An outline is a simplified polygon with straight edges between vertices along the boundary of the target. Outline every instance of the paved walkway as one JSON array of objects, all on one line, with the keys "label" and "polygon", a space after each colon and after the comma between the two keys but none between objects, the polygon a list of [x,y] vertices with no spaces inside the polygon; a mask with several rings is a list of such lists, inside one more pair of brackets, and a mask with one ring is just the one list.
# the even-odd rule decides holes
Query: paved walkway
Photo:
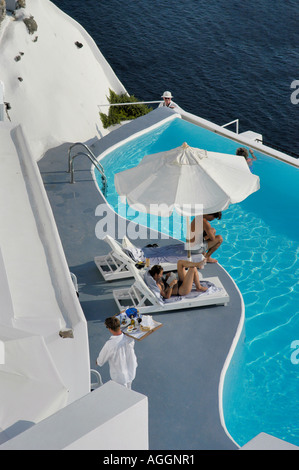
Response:
[{"label": "paved walkway", "polygon": [[[204,270],[204,276],[218,276],[231,296],[229,306],[215,306],[155,315],[156,319],[163,323],[163,327],[142,341],[137,343],[135,348],[138,359],[137,375],[132,387],[149,398],[149,428],[150,450],[236,449],[235,445],[229,438],[222,427],[219,414],[218,391],[220,375],[238,327],[241,316],[241,299],[235,285],[221,266],[208,264]],[[104,318],[119,312],[112,296],[112,289],[131,285],[131,279],[106,283],[93,262],[94,255],[107,254],[109,248],[105,242],[95,237],[95,226],[99,219],[95,214],[97,206],[104,203],[101,193],[97,190],[91,173],[89,160],[83,156],[75,160],[75,184],[70,184],[70,175],[66,172],[68,143],[50,151],[38,163],[54,215],[70,269],[77,277],[79,286],[80,300],[88,324],[91,367],[95,368],[95,360],[99,351],[109,336],[104,325]],[[168,114],[161,110],[157,110],[146,116],[121,127],[99,141],[93,148],[96,155],[150,123],[164,118]],[[109,379],[109,368],[105,366],[100,370],[104,383]],[[159,245],[170,242],[165,240],[156,240]]]}]

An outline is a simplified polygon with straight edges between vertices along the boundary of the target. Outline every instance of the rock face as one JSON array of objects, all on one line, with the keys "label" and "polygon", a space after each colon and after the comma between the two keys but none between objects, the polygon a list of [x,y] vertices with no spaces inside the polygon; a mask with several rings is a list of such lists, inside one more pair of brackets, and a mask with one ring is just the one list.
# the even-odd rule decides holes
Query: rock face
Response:
[{"label": "rock face", "polygon": [[6,13],[6,4],[5,0],[0,0],[0,25],[1,23],[5,17]]}]

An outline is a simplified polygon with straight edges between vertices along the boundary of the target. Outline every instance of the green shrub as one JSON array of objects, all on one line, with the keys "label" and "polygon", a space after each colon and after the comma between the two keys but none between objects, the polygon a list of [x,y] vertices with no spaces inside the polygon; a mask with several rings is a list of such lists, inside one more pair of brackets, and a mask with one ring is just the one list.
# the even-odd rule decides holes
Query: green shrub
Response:
[{"label": "green shrub", "polygon": [[[118,124],[122,121],[131,120],[146,114],[153,109],[144,104],[135,105],[113,106],[110,107],[108,115],[100,112],[100,117],[104,127],[105,128],[115,124]],[[132,103],[140,101],[133,95],[129,96],[126,94],[116,94],[113,90],[109,89],[110,95],[108,98],[109,104],[120,103]]]}]

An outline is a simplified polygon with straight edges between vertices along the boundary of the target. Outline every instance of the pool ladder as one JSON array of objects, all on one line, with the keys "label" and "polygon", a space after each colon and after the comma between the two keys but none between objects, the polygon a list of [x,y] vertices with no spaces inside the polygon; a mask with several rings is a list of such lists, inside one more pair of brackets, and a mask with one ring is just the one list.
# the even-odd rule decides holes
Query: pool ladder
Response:
[{"label": "pool ladder", "polygon": [[[69,147],[68,152],[68,172],[71,176],[70,182],[73,183],[75,182],[74,177],[74,160],[77,156],[82,155],[88,157],[89,159],[99,172],[101,174],[102,186],[102,191],[104,196],[106,196],[107,190],[107,180],[104,172],[104,168],[102,166],[97,160],[95,156],[88,146],[80,142],[76,142]],[[80,151],[71,156],[71,150],[76,146],[82,146],[86,152]]]}]

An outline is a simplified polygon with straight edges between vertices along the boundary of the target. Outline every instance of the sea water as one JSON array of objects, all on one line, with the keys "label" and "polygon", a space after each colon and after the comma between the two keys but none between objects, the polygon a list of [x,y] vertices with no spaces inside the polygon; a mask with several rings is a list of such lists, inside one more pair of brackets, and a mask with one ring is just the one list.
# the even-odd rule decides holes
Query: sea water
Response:
[{"label": "sea water", "polygon": [[[299,203],[298,184],[298,169],[255,151],[257,158],[251,170],[260,177],[261,189],[239,204],[232,205],[222,213],[221,221],[214,221],[213,225],[224,240],[222,246],[214,255],[235,281],[242,294],[245,305],[245,341],[241,341],[233,358],[224,383],[224,419],[229,432],[238,445],[243,445],[260,432],[267,432],[299,446],[299,424],[298,391],[299,365],[296,361],[294,342],[299,341],[299,287],[298,283],[299,265],[298,257],[299,235],[299,221],[297,211]],[[215,134],[180,119],[176,119],[123,145],[101,159],[108,182],[107,200],[115,210],[137,223],[146,224],[149,219],[143,214],[139,214],[120,204],[114,185],[114,174],[137,165],[145,155],[160,152],[181,145],[185,140],[190,146],[234,154],[239,145],[231,140]],[[172,228],[181,224],[180,218],[171,222],[160,220],[158,227],[168,235],[173,235]],[[185,241],[185,233],[177,230],[175,235]]]},{"label": "sea water", "polygon": [[266,0],[253,0],[246,2],[231,0],[171,0],[136,0],[129,2],[118,0],[54,0],[53,3],[79,22],[92,37],[122,83],[129,93],[144,101],[159,100],[164,90],[171,90],[175,101],[185,110],[221,125],[239,118],[241,132],[250,130],[263,134],[265,143],[299,154],[298,130],[299,94],[291,85],[299,79],[298,65],[299,61],[299,8],[297,0],[280,1]]}]

